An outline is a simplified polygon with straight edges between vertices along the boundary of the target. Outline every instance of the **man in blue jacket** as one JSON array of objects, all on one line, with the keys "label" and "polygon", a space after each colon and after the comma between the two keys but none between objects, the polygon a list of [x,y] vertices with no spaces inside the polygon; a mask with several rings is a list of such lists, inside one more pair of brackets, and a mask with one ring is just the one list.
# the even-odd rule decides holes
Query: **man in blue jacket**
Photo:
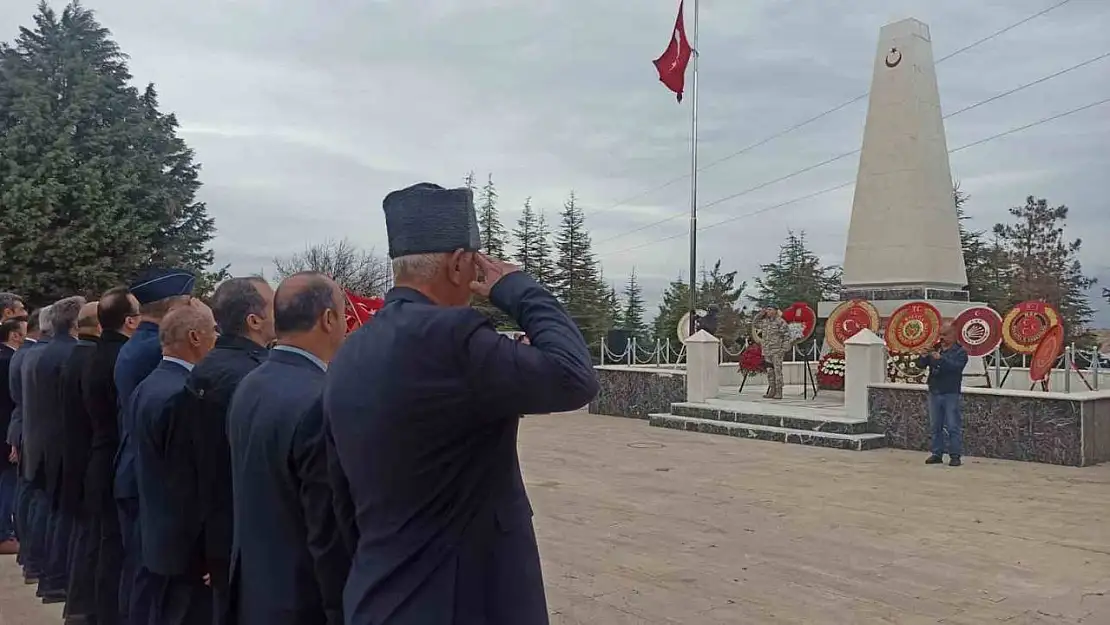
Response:
[{"label": "man in blue jacket", "polygon": [[[554,296],[516,267],[477,253],[479,239],[472,192],[424,183],[387,195],[383,205],[396,285],[372,321],[349,337],[329,367],[323,407],[357,518],[358,545],[344,593],[346,625],[547,625],[548,615],[532,515],[517,457],[517,432],[521,414],[562,412],[583,407],[597,394],[598,384],[586,343],[570,316]],[[527,346],[498,333],[487,317],[468,305],[472,293],[484,296],[521,326],[532,342]]]},{"label": "man in blue jacket", "polygon": [[918,358],[918,367],[928,368],[929,411],[932,434],[931,454],[925,464],[939,464],[943,462],[943,454],[947,451],[950,457],[950,466],[961,466],[962,442],[961,387],[963,374],[968,358],[966,351],[956,340],[958,330],[950,324],[942,329],[940,343],[934,351]]},{"label": "man in blue jacket", "polygon": [[195,280],[193,274],[187,271],[171,269],[151,269],[139,277],[130,287],[130,293],[139,301],[141,321],[129,340],[121,347],[115,364],[114,379],[120,406],[119,423],[120,445],[117,453],[114,492],[119,510],[120,529],[124,548],[124,557],[120,582],[120,602],[121,618],[124,622],[145,623],[145,615],[129,621],[128,616],[132,607],[144,614],[149,613],[154,597],[154,589],[148,587],[140,565],[142,551],[139,522],[138,488],[135,465],[136,457],[135,442],[132,437],[134,427],[133,420],[127,411],[134,390],[162,361],[162,350],[159,338],[159,322],[174,309],[188,304]]}]

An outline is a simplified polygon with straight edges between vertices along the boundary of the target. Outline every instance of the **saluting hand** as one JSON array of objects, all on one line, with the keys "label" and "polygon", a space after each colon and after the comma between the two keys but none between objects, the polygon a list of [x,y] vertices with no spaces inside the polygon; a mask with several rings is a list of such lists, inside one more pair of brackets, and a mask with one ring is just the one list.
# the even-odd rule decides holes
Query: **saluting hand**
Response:
[{"label": "saluting hand", "polygon": [[493,258],[481,253],[476,253],[475,259],[480,275],[480,281],[474,281],[470,283],[470,288],[474,293],[487,298],[495,284],[504,276],[521,270],[516,265],[497,259]]}]

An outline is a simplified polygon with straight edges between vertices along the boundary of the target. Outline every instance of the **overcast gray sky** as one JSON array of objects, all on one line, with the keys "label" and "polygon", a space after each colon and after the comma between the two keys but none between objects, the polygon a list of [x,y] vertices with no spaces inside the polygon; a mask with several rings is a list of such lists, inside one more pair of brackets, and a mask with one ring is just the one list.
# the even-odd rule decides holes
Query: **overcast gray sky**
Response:
[{"label": "overcast gray sky", "polygon": [[[155,81],[165,110],[175,112],[203,167],[203,197],[217,221],[216,256],[239,274],[271,269],[271,258],[328,238],[348,237],[362,245],[386,249],[380,200],[389,190],[424,180],[452,185],[469,170],[495,176],[505,225],[512,228],[527,195],[553,220],[570,189],[578,194],[608,279],[620,284],[635,266],[653,306],[661,289],[687,267],[688,180],[611,207],[689,171],[689,99],[680,106],[657,80],[651,62],[667,44],[678,0],[335,0],[325,3],[284,0],[86,0],[129,55],[137,82]],[[867,91],[880,26],[909,16],[929,23],[937,59],[1059,1],[1053,0],[701,0],[700,155],[707,164]],[[1031,193],[1070,206],[1069,235],[1084,237],[1084,268],[1110,286],[1110,184],[1110,106],[1102,106],[953,154],[952,172],[971,197],[967,208],[976,227],[987,229]],[[1076,0],[937,66],[942,104],[950,112],[1110,50],[1110,4],[1103,0]],[[812,247],[830,263],[841,259],[852,197],[850,187],[701,232],[699,257],[751,277],[774,256],[788,229],[806,230]],[[700,173],[699,195],[706,204],[859,147],[866,108],[865,98],[798,131]],[[948,146],[953,148],[1110,96],[1110,58],[947,120]],[[703,226],[790,200],[854,178],[857,158],[851,157],[705,209]],[[9,40],[34,11],[33,0],[7,0],[0,7],[1,36]],[[1097,325],[1110,326],[1110,311],[1099,296]],[[676,219],[633,234],[618,235],[671,215]],[[624,251],[674,234],[677,238]]]}]

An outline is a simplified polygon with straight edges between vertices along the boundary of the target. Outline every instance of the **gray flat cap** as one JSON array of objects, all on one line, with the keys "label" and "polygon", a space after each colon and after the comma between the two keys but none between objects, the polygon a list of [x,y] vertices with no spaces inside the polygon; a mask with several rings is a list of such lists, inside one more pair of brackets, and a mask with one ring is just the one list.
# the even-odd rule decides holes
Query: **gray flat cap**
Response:
[{"label": "gray flat cap", "polygon": [[383,201],[389,247],[390,259],[417,254],[451,252],[457,249],[477,251],[480,245],[480,238],[472,191],[466,188],[447,189],[433,183],[421,183],[389,193]]}]

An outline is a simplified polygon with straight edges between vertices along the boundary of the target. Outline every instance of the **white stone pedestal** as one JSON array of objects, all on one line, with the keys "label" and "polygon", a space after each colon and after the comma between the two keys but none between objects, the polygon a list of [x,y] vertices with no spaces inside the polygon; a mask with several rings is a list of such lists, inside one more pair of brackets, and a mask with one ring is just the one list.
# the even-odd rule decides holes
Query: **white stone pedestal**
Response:
[{"label": "white stone pedestal", "polygon": [[686,374],[686,401],[700,403],[717,396],[719,392],[719,340],[704,330],[700,330],[687,339],[685,343],[687,361]]},{"label": "white stone pedestal", "polygon": [[886,382],[886,347],[884,341],[868,329],[864,329],[845,341],[845,413],[848,418],[868,419],[867,397],[869,384]]}]

